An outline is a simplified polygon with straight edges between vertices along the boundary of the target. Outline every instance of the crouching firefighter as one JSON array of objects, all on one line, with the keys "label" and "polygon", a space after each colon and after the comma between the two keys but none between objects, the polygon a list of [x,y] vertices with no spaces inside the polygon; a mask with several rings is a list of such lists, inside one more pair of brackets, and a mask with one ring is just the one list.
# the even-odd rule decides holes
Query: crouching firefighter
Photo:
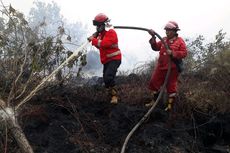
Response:
[{"label": "crouching firefighter", "polygon": [[[159,57],[157,65],[152,75],[149,85],[149,89],[153,92],[153,98],[156,102],[161,86],[163,85],[168,69],[168,62],[170,57],[172,61],[171,72],[169,76],[167,86],[166,85],[168,96],[168,101],[165,109],[166,111],[170,111],[172,110],[175,103],[177,91],[177,87],[178,77],[180,73],[182,70],[182,59],[186,57],[187,55],[187,50],[186,45],[184,41],[181,37],[179,37],[177,32],[180,30],[177,23],[173,21],[170,21],[165,25],[164,30],[166,31],[166,35],[163,39],[170,49],[166,49],[162,42],[161,41],[157,42],[156,41],[155,33],[153,30],[149,30],[149,34],[153,37],[149,40],[151,47],[154,51],[159,51]],[[150,107],[153,103],[153,101],[147,104],[145,105]]]},{"label": "crouching firefighter", "polygon": [[121,52],[118,46],[118,38],[115,30],[113,29],[111,24],[109,24],[110,20],[105,14],[101,13],[97,15],[96,16],[93,21],[93,25],[96,26],[96,31],[93,35],[88,38],[88,40],[92,42],[92,45],[99,49],[101,62],[103,65],[103,78],[105,86],[111,97],[111,103],[116,104],[118,103],[118,100],[117,91],[115,87],[115,77],[118,69],[121,63],[121,59],[122,57]]}]

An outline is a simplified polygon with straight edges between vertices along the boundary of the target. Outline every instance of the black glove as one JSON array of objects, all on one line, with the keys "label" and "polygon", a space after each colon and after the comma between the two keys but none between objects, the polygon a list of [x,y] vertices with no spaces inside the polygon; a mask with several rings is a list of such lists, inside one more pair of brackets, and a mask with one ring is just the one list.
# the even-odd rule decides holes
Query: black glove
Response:
[{"label": "black glove", "polygon": [[94,33],[89,37],[87,39],[89,42],[92,41],[93,38],[97,38],[99,34],[100,33],[96,32]]},{"label": "black glove", "polygon": [[95,33],[94,32],[92,36],[96,38],[97,38],[99,34],[100,33],[96,32]]},{"label": "black glove", "polygon": [[148,32],[152,37],[155,37],[155,31],[151,29],[149,29]]}]

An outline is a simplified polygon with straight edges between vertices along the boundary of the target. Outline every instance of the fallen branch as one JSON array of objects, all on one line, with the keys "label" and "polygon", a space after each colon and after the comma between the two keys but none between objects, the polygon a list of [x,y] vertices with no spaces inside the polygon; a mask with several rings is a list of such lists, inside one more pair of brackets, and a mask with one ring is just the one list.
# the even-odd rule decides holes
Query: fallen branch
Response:
[{"label": "fallen branch", "polygon": [[90,43],[87,41],[79,47],[74,53],[61,64],[58,68],[53,71],[50,75],[43,79],[39,85],[35,87],[35,89],[31,91],[29,95],[22,100],[15,108],[15,110],[18,110],[19,107],[24,104],[32,98],[36,93],[37,92],[41,89],[42,89],[43,85],[48,81],[61,69],[72,60],[75,56],[79,57],[81,55],[77,53],[85,47]]},{"label": "fallen branch", "polygon": [[18,145],[23,153],[34,153],[32,148],[29,143],[20,126],[16,120],[16,115],[13,111],[13,109],[9,108],[1,108],[0,113],[0,120],[1,124],[4,123],[5,123],[9,130],[12,134],[16,141],[17,141]]}]

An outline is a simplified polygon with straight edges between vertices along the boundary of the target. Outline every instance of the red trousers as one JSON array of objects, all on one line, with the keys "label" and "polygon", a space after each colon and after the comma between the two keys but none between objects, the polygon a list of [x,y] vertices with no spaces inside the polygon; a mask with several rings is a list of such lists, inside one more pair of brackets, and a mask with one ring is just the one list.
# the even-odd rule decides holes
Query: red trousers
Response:
[{"label": "red trousers", "polygon": [[[159,67],[155,67],[157,68],[153,71],[151,79],[149,84],[149,88],[150,90],[158,92],[163,84],[166,76],[167,70],[168,69],[164,70],[159,69]],[[171,72],[169,76],[167,85],[166,89],[167,87],[167,92],[171,98],[170,94],[171,95],[175,95],[177,92],[177,82],[179,74],[176,68],[172,68],[171,71]]]}]

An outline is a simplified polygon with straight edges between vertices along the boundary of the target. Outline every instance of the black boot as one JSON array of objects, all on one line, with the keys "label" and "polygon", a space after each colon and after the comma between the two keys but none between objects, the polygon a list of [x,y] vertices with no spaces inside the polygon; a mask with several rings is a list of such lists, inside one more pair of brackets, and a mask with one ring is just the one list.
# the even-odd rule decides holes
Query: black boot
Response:
[{"label": "black boot", "polygon": [[153,93],[152,91],[152,95],[153,99],[148,103],[144,105],[147,107],[151,107],[156,101],[159,95],[159,92],[154,91]]}]

